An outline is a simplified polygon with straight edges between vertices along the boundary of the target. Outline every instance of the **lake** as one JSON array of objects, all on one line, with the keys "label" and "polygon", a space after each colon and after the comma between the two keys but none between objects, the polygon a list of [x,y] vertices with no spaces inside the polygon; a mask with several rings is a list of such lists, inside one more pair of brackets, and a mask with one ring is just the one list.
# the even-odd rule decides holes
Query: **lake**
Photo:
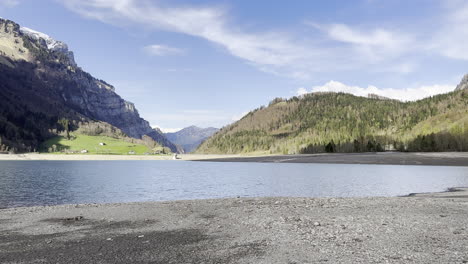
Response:
[{"label": "lake", "polygon": [[0,161],[0,208],[24,206],[89,203],[133,202],[238,197],[292,196],[297,197],[355,197],[378,196],[398,196],[419,192],[432,192],[443,191],[450,187],[459,187],[468,186],[468,167],[420,166],[387,165],[306,164],[270,163],[233,163],[174,161]]}]

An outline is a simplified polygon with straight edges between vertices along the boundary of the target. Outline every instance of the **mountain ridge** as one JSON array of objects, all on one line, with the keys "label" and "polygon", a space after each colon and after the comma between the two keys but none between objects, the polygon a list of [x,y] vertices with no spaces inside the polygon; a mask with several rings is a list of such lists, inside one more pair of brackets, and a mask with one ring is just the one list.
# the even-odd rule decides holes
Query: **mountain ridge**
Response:
[{"label": "mountain ridge", "polygon": [[[9,102],[0,109],[3,123],[0,127],[0,134],[3,138],[3,142],[9,142],[13,145],[15,140],[21,139],[25,128],[23,120],[29,117],[13,111],[18,107],[18,98],[28,93],[27,100],[22,102],[23,110],[49,116],[48,124],[42,123],[41,130],[47,130],[46,126],[53,130],[60,129],[52,120],[56,118],[56,122],[62,118],[67,118],[71,120],[74,126],[78,126],[81,120],[97,120],[105,122],[121,130],[130,137],[140,139],[144,136],[148,136],[160,144],[170,148],[174,153],[180,150],[164,136],[161,131],[153,129],[139,114],[134,104],[123,99],[115,92],[115,88],[104,81],[94,77],[76,65],[73,54],[65,43],[53,39],[43,33],[23,28],[11,20],[0,19],[0,69],[2,80],[3,90],[0,96],[4,102]],[[42,133],[36,139],[30,142],[32,147],[37,147],[37,141],[46,139],[48,133]],[[29,130],[35,131],[33,121],[29,121],[27,125],[33,127]],[[47,105],[56,105],[55,112]],[[35,103],[36,100],[43,101],[40,105]],[[15,147],[21,149],[21,144]],[[35,137],[31,133],[28,137]],[[36,117],[31,117],[36,122]]]}]

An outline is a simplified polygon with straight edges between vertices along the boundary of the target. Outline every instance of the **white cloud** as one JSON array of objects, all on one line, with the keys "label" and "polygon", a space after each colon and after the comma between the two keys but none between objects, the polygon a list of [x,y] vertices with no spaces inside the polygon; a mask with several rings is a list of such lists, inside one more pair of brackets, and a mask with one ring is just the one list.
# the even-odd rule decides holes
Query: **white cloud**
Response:
[{"label": "white cloud", "polygon": [[250,112],[247,111],[243,112],[239,114],[232,116],[231,121],[234,122],[238,121],[239,120],[249,113]]},{"label": "white cloud", "polygon": [[128,0],[68,0],[63,3],[71,10],[89,18],[97,19],[107,23],[119,24],[123,21],[141,25],[158,30],[163,30],[181,33],[202,38],[222,46],[231,54],[257,66],[270,66],[275,68],[288,67],[293,67],[308,54],[307,49],[295,44],[286,34],[274,32],[262,33],[246,33],[229,25],[227,15],[224,9],[215,7],[162,7],[159,2]]},{"label": "white cloud", "polygon": [[[295,35],[281,31],[264,30],[259,32],[247,31],[234,22],[227,9],[217,6],[177,5],[170,1],[128,0],[71,0],[57,1],[85,17],[121,26],[136,25],[152,30],[161,30],[184,34],[204,39],[219,46],[232,55],[241,59],[265,72],[301,80],[307,80],[314,76],[324,73],[350,71],[388,72],[406,74],[416,71],[421,64],[422,59],[437,53],[450,58],[468,59],[468,50],[464,45],[468,37],[468,3],[461,1],[446,13],[443,20],[434,28],[418,30],[400,26],[372,27],[365,25],[351,25],[339,23],[328,24],[306,23],[319,30],[301,35]],[[170,53],[169,47],[158,45],[152,49],[155,55]],[[440,19],[434,15],[435,20]]]},{"label": "white cloud", "polygon": [[[391,31],[386,29],[380,28],[369,30],[365,30],[347,25],[343,24],[333,24],[325,25],[307,22],[305,23],[318,29],[326,34],[329,39],[346,44],[351,51],[350,55],[359,57],[371,63],[378,63],[400,57],[407,52],[414,51],[417,47],[417,43],[410,34],[401,32]],[[386,67],[390,70],[397,67]]]},{"label": "white cloud", "polygon": [[[181,33],[201,38],[221,46],[232,55],[241,59],[265,72],[301,80],[306,80],[315,74],[330,71],[365,69],[374,60],[373,56],[362,56],[363,53],[369,51],[323,45],[312,36],[300,36],[300,39],[284,32],[267,31],[261,32],[247,32],[232,23],[225,9],[217,7],[170,7],[162,6],[160,2],[128,0],[69,0],[64,3],[69,9],[86,17],[99,20],[108,23],[120,25],[136,24],[152,29]],[[381,68],[393,72],[393,67],[387,66]]]},{"label": "white cloud", "polygon": [[297,91],[297,95],[301,96],[302,95],[307,94],[308,92],[304,87],[300,87]]},{"label": "white cloud", "polygon": [[161,130],[164,133],[172,133],[180,131],[180,130],[184,128],[164,128],[156,126],[153,126],[153,128]]},{"label": "white cloud", "polygon": [[191,110],[176,110],[169,113],[159,112],[153,113],[149,113],[145,114],[145,118],[152,124],[159,124],[152,127],[160,127],[164,131],[171,131],[169,128],[186,127],[190,125],[195,125],[201,127],[218,127],[218,128],[231,123],[238,120],[249,112],[244,112],[240,114],[233,113],[229,113],[225,111],[221,110],[215,110],[193,109]]},{"label": "white cloud", "polygon": [[153,44],[155,45],[151,45],[144,47],[144,50],[147,54],[155,56],[175,55],[179,55],[184,53],[185,51],[182,49],[177,48],[173,47],[165,46],[167,45],[163,45]]},{"label": "white cloud", "polygon": [[[308,92],[312,93],[317,92],[340,92],[349,93],[358,96],[366,97],[370,94],[375,94],[393,99],[397,99],[403,101],[413,101],[443,93],[451,92],[455,89],[455,85],[438,85],[422,86],[413,88],[401,89],[383,88],[378,88],[371,85],[367,87],[352,86],[344,84],[340,82],[336,81],[330,81],[321,86],[315,86]],[[303,95],[306,90],[302,88],[297,91],[298,95]]]}]

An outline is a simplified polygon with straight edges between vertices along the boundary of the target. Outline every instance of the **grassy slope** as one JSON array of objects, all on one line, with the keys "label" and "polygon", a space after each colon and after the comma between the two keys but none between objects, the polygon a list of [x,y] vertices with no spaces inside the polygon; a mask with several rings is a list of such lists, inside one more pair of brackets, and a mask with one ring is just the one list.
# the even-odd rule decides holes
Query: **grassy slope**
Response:
[{"label": "grassy slope", "polygon": [[[131,151],[133,151],[137,154],[141,154],[150,153],[151,151],[147,146],[140,144],[136,144],[118,139],[113,138],[104,136],[91,136],[79,134],[74,134],[74,139],[68,140],[61,136],[55,137],[48,140],[41,144],[41,151],[45,152],[55,144],[59,150],[65,149],[69,151],[75,151],[88,150],[88,154],[127,154]],[[98,144],[102,142],[105,143],[105,146],[101,146]]]}]

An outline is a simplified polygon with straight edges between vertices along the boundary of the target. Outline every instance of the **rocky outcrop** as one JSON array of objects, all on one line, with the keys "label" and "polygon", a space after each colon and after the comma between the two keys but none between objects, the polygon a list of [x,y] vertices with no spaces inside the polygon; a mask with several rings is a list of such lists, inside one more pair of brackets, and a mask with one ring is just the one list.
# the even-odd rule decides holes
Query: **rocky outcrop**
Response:
[{"label": "rocky outcrop", "polygon": [[[13,21],[0,19],[0,65],[11,69],[16,72],[20,72],[37,85],[47,87],[35,92],[35,96],[45,98],[52,104],[60,105],[61,109],[65,107],[87,118],[106,122],[118,128],[131,137],[140,139],[146,135],[152,138],[162,145],[168,147],[174,152],[178,151],[177,146],[172,143],[158,130],[153,129],[145,119],[141,118],[134,104],[123,99],[116,93],[114,87],[102,80],[95,78],[76,65],[73,54],[65,43],[53,39],[47,35],[30,29],[21,27]],[[15,90],[14,83],[6,88]],[[30,87],[28,83],[21,83],[25,87]],[[17,82],[24,82],[25,78]],[[7,80],[11,83],[15,80]]]},{"label": "rocky outcrop", "polygon": [[468,74],[466,74],[463,78],[459,85],[457,86],[455,90],[458,91],[456,90],[461,90],[468,89]]}]

